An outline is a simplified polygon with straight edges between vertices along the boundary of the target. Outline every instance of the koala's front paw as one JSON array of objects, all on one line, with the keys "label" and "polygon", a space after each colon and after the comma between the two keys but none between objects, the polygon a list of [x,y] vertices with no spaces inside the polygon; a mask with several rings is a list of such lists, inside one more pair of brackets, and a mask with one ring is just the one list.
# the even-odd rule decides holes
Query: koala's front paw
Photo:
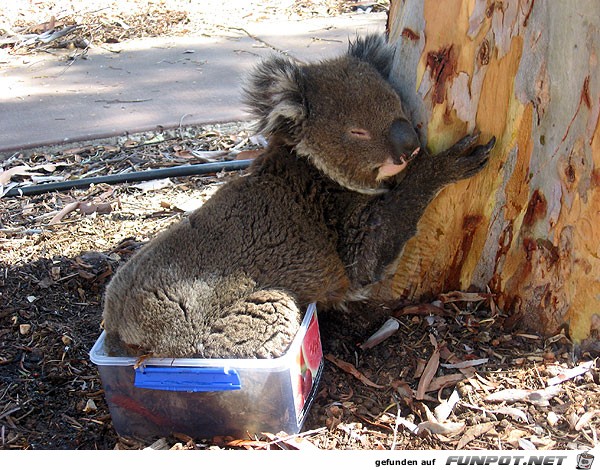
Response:
[{"label": "koala's front paw", "polygon": [[445,174],[449,182],[456,181],[468,178],[476,174],[486,166],[489,158],[489,154],[494,146],[496,140],[494,136],[484,145],[475,145],[479,137],[478,133],[464,137],[449,149],[444,152],[442,157],[445,161]]}]

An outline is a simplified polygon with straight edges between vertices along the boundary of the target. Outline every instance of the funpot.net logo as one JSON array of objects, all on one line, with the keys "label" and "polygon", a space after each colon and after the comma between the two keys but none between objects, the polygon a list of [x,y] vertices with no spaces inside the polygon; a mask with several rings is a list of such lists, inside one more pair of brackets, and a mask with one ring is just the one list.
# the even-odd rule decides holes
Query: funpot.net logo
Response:
[{"label": "funpot.net logo", "polygon": [[457,465],[461,466],[468,465],[517,465],[560,466],[568,458],[564,455],[502,455],[453,455],[447,457],[446,465]]}]

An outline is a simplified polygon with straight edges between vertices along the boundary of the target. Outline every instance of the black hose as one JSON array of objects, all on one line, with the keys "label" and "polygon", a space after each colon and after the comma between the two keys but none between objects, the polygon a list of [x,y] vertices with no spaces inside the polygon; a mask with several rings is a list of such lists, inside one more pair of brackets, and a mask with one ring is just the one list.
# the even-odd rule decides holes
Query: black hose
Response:
[{"label": "black hose", "polygon": [[77,188],[81,188],[89,186],[93,184],[105,183],[109,184],[144,181],[170,177],[176,177],[196,175],[219,172],[220,171],[233,171],[246,169],[253,160],[235,160],[233,161],[215,162],[199,164],[178,166],[158,169],[127,173],[116,174],[50,183],[39,184],[21,187],[16,187],[11,189],[5,193],[6,197],[37,195],[53,191],[62,191]]}]

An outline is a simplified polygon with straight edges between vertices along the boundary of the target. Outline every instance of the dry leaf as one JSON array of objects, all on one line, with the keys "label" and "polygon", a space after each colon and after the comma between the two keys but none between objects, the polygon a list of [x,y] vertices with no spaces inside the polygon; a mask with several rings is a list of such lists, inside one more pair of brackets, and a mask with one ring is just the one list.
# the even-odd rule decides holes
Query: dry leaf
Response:
[{"label": "dry leaf", "polygon": [[192,150],[191,152],[195,157],[200,158],[206,162],[218,162],[222,160],[221,156],[222,157],[226,156],[228,152],[224,151],[208,151]]},{"label": "dry leaf", "polygon": [[518,441],[519,447],[524,450],[537,450],[536,446],[530,441],[526,439],[522,438],[521,437]]},{"label": "dry leaf", "polygon": [[592,368],[594,364],[594,361],[588,361],[577,366],[573,368],[565,370],[561,372],[554,377],[548,380],[547,384],[550,386],[556,385],[570,379],[583,374]]},{"label": "dry leaf", "polygon": [[417,361],[414,374],[413,373],[413,378],[418,378],[422,376],[424,370],[427,363],[428,362],[421,358],[417,358]]},{"label": "dry leaf", "polygon": [[410,431],[415,434],[417,434],[418,430],[418,426],[402,417],[395,418],[397,423],[402,425],[405,427]]},{"label": "dry leaf", "polygon": [[458,442],[456,448],[457,450],[465,447],[468,443],[472,441],[478,437],[487,433],[495,427],[495,423],[488,422],[486,423],[482,423],[468,428]]},{"label": "dry leaf", "polygon": [[162,179],[146,181],[137,184],[131,185],[131,187],[142,190],[143,194],[149,191],[153,191],[162,189],[173,184],[169,178],[164,178],[166,179]]},{"label": "dry leaf", "polygon": [[530,439],[531,443],[535,446],[537,450],[551,450],[556,447],[557,443],[552,439],[548,437],[532,436]]},{"label": "dry leaf", "polygon": [[178,148],[180,149],[174,149],[175,151],[175,155],[180,158],[182,158],[189,159],[194,157],[194,156],[190,150],[186,149]]},{"label": "dry leaf", "polygon": [[396,390],[399,395],[404,398],[407,402],[412,400],[414,393],[410,387],[405,381],[401,380],[394,380],[392,383],[392,387]]},{"label": "dry leaf", "polygon": [[14,167],[4,171],[0,172],[0,185],[4,185],[8,184],[13,176],[33,176],[31,175],[41,176],[41,173],[35,173],[33,168],[26,165],[22,165],[20,166]]},{"label": "dry leaf", "polygon": [[111,212],[112,210],[112,205],[109,203],[99,203],[97,204],[96,205],[96,213],[99,214],[107,214]]},{"label": "dry leaf", "polygon": [[446,345],[440,346],[440,357],[448,362],[442,364],[443,367],[450,368],[458,368],[462,374],[467,377],[471,377],[475,374],[476,370],[473,364],[483,363],[488,361],[488,359],[476,359],[467,361],[463,361],[448,349]]},{"label": "dry leaf", "polygon": [[512,446],[516,448],[519,446],[519,440],[521,439],[528,434],[525,430],[513,428],[514,429],[511,429],[508,435],[502,440],[508,443]]},{"label": "dry leaf", "polygon": [[177,442],[174,444],[168,449],[171,450],[185,450],[186,448],[183,443],[179,442]]},{"label": "dry leaf", "polygon": [[254,159],[263,153],[264,153],[264,149],[258,149],[254,150],[245,150],[241,151],[235,156],[235,160],[239,160]]},{"label": "dry leaf", "polygon": [[49,225],[53,225],[58,223],[61,222],[64,217],[78,208],[80,203],[79,201],[75,201],[77,202],[72,202],[68,204],[60,211],[53,217],[49,223]]},{"label": "dry leaf", "polygon": [[456,405],[460,400],[460,396],[456,390],[454,390],[448,400],[443,400],[434,410],[434,415],[438,422],[442,422],[446,420],[450,415]]},{"label": "dry leaf", "polygon": [[264,442],[263,447],[274,444],[278,445],[281,444],[285,444],[285,446],[279,446],[285,449],[310,450],[318,450],[318,447],[317,447],[301,435],[285,435],[281,436],[282,432],[276,435],[268,432],[263,432],[262,434],[272,440],[269,442]]},{"label": "dry leaf", "polygon": [[89,215],[95,213],[96,211],[97,206],[94,204],[86,202],[81,202],[78,207],[79,211],[85,215]]},{"label": "dry leaf", "polygon": [[94,147],[92,146],[84,146],[82,147],[78,147],[65,150],[61,153],[64,155],[73,155],[85,153],[89,153],[94,151]]},{"label": "dry leaf", "polygon": [[548,412],[546,419],[549,425],[553,427],[559,422],[560,418],[554,411],[549,411],[551,412]]},{"label": "dry leaf", "polygon": [[474,302],[488,299],[492,297],[492,294],[478,293],[472,293],[457,291],[453,291],[443,294],[439,294],[438,299],[444,303],[449,303],[463,301],[470,302]]},{"label": "dry leaf", "polygon": [[190,213],[201,207],[204,203],[204,201],[200,199],[195,198],[191,198],[183,201],[177,201],[171,204],[171,208],[179,210],[186,213]]},{"label": "dry leaf", "polygon": [[487,358],[478,359],[470,360],[454,363],[444,363],[440,364],[441,367],[453,369],[461,369],[469,367],[473,367],[479,365],[487,363],[490,360]]},{"label": "dry leaf", "polygon": [[238,439],[230,441],[226,442],[228,446],[237,447],[241,447],[249,449],[249,448],[256,447],[263,447],[265,446],[265,442],[260,441],[256,440]]},{"label": "dry leaf", "polygon": [[363,343],[359,347],[364,350],[371,348],[382,342],[386,339],[394,334],[399,328],[399,322],[394,318],[389,318],[382,326],[382,327],[378,330],[372,335]]},{"label": "dry leaf", "polygon": [[595,411],[590,411],[583,414],[578,420],[574,427],[576,431],[579,431],[585,427],[591,420],[595,416],[600,414],[600,410],[593,410]]},{"label": "dry leaf", "polygon": [[475,380],[470,383],[477,383],[476,387],[481,390],[484,390],[489,391],[498,388],[500,384],[499,382],[490,380],[483,377],[477,374],[475,374]]},{"label": "dry leaf", "polygon": [[35,173],[30,174],[31,178],[30,178],[33,183],[39,184],[57,182],[64,181],[66,177],[62,176],[36,176],[39,174]]},{"label": "dry leaf", "polygon": [[94,279],[96,277],[95,274],[82,270],[78,270],[78,275],[82,278],[88,280]]},{"label": "dry leaf", "polygon": [[93,399],[89,398],[91,399],[88,399],[84,408],[83,411],[87,413],[97,411],[97,407]]},{"label": "dry leaf", "polygon": [[437,371],[439,364],[440,354],[439,349],[437,346],[437,342],[434,337],[430,334],[430,339],[432,343],[435,347],[435,349],[431,356],[419,381],[416,394],[415,396],[417,400],[422,400],[431,382]]},{"label": "dry leaf", "polygon": [[396,317],[408,315],[427,315],[432,314],[445,315],[446,311],[442,308],[431,304],[421,304],[419,305],[413,305],[401,308],[401,309],[392,313]]},{"label": "dry leaf", "polygon": [[431,421],[426,421],[417,425],[417,434],[419,434],[425,430],[426,430],[434,434],[448,435],[455,434],[459,433],[463,431],[466,425],[464,422],[460,422],[454,423],[450,422],[446,423],[439,423]]},{"label": "dry leaf", "polygon": [[559,394],[563,390],[558,386],[554,386],[539,390],[508,389],[493,393],[485,397],[485,401],[492,402],[510,402],[523,401],[531,403],[535,405],[548,406],[549,404],[549,399]]},{"label": "dry leaf", "polygon": [[165,139],[163,135],[162,134],[158,134],[151,138],[145,141],[144,142],[145,145],[160,143],[165,141]]},{"label": "dry leaf", "polygon": [[509,407],[500,407],[489,411],[492,413],[499,413],[511,416],[515,418],[519,419],[527,424],[529,422],[528,418],[524,411],[517,408]]},{"label": "dry leaf", "polygon": [[106,214],[111,212],[112,208],[111,204],[107,203],[102,203],[94,204],[96,203],[81,202],[78,207],[79,211],[85,215],[90,215],[94,213],[101,214]]},{"label": "dry leaf", "polygon": [[543,339],[538,335],[531,334],[525,333],[516,333],[515,336],[521,337],[527,339],[538,340]]},{"label": "dry leaf", "polygon": [[318,450],[318,447],[313,444],[308,440],[301,437],[295,437],[289,440],[285,440],[285,443],[289,446],[295,449],[302,450]]},{"label": "dry leaf", "polygon": [[575,411],[571,411],[566,417],[566,420],[572,430],[574,429],[579,419],[578,415]]},{"label": "dry leaf", "polygon": [[149,446],[144,448],[144,450],[166,450],[170,448],[170,447],[166,438],[160,438],[153,443]]},{"label": "dry leaf", "polygon": [[425,391],[429,392],[442,389],[452,385],[454,385],[464,379],[465,377],[462,373],[450,374],[433,378]]},{"label": "dry leaf", "polygon": [[366,385],[376,388],[381,389],[386,387],[374,383],[370,380],[360,372],[351,364],[335,357],[331,354],[328,354],[324,357],[331,362],[344,371],[350,374],[359,380]]}]

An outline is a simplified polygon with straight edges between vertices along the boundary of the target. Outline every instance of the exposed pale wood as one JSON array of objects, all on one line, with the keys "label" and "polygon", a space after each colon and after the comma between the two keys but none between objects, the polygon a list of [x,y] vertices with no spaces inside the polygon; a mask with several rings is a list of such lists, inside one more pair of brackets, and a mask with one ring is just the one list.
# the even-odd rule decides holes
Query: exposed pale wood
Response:
[{"label": "exposed pale wood", "polygon": [[499,307],[510,314],[509,325],[519,323],[543,333],[555,333],[565,325],[576,341],[599,335],[600,313],[600,73],[597,56],[600,45],[600,4],[595,0],[568,2],[457,0],[394,0],[391,5],[388,23],[390,40],[399,46],[392,74],[419,130],[433,153],[447,147],[465,133],[480,129],[483,141],[494,134],[498,141],[488,168],[481,175],[446,188],[424,214],[417,235],[406,246],[394,281],[381,289],[382,295],[413,300],[456,289],[489,289],[496,294]]}]

